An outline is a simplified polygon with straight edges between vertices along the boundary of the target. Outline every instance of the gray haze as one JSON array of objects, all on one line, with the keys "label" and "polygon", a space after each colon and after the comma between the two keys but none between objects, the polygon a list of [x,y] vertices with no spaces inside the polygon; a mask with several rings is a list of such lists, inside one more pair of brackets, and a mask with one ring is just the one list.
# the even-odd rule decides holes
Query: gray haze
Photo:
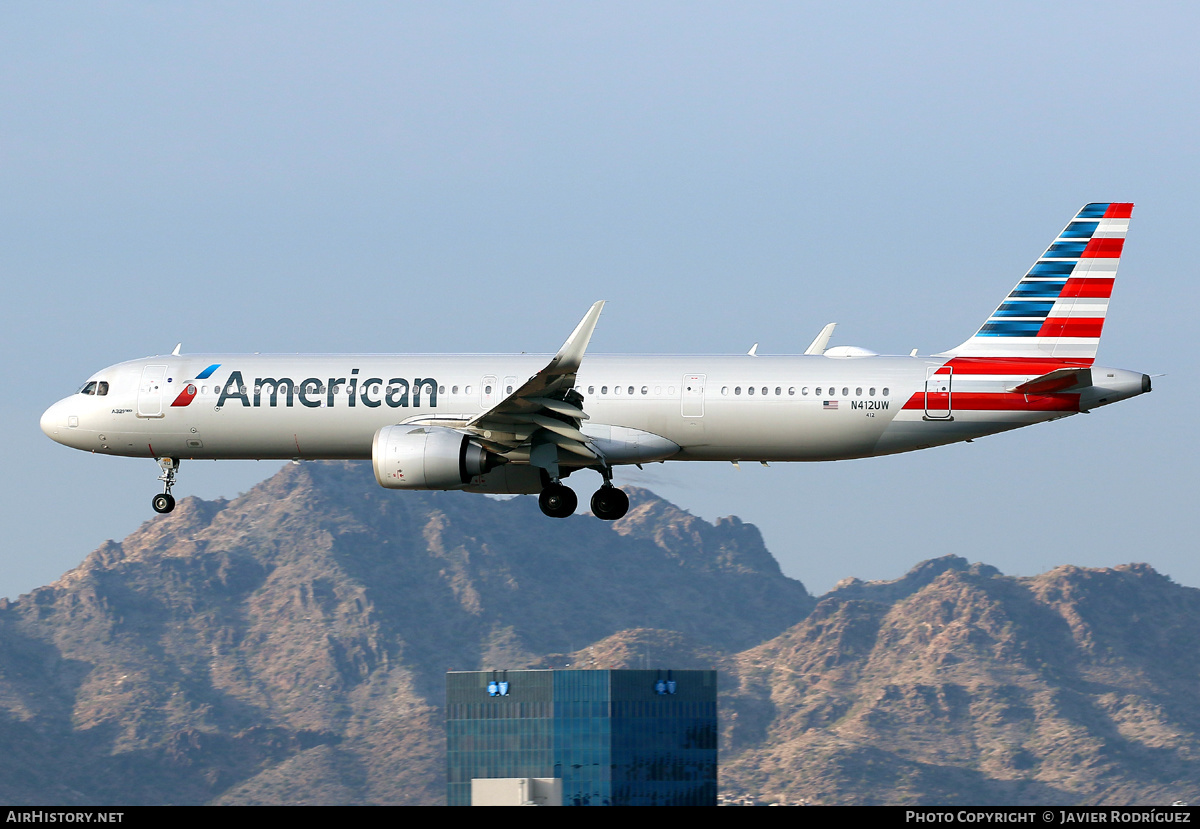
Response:
[{"label": "gray haze", "polygon": [[[907,456],[819,465],[666,465],[620,472],[617,482],[644,485],[708,519],[732,513],[758,525],[786,572],[821,593],[842,577],[895,578],[918,560],[953,552],[1022,575],[1066,563],[1094,566],[1144,560],[1181,583],[1200,586],[1190,520],[1196,462],[1196,287],[1188,245],[1195,238],[1200,14],[1191,4],[421,3],[5,3],[0,6],[0,276],[3,280],[4,545],[0,554],[0,595],[15,597],[77,565],[86,552],[152,518],[155,462],[91,456],[54,444],[38,430],[39,414],[101,366],[182,346],[185,351],[554,351],[594,299],[610,300],[591,347],[596,352],[744,353],[800,353],[826,322],[840,322],[834,341],[892,353],[941,351],[970,335],[1082,203],[1133,200],[1137,205],[1098,360],[1158,375],[1155,393],[1085,416]],[[175,495],[232,496],[278,469],[277,463],[184,463]],[[599,476],[584,471],[571,480],[585,500]]]}]

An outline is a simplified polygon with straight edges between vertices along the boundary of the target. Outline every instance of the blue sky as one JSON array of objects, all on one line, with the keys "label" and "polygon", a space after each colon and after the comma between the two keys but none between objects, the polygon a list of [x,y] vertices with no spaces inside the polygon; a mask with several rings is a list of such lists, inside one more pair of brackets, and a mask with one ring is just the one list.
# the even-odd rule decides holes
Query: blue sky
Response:
[{"label": "blue sky", "polygon": [[[817,465],[668,465],[620,474],[617,482],[644,485],[709,519],[732,513],[758,525],[786,572],[822,593],[842,577],[895,578],[921,559],[953,552],[1025,576],[1063,564],[1102,566],[1145,560],[1181,583],[1200,586],[1190,519],[1196,476],[1196,282],[1187,246],[1195,235],[1200,15],[1191,4],[737,3],[6,3],[0,6],[0,261],[3,368],[5,546],[0,547],[0,595],[15,597],[77,565],[91,549],[148,521],[158,468],[153,462],[90,456],[51,443],[37,428],[39,413],[102,365],[184,346],[185,351],[554,351],[594,299],[609,300],[591,349],[609,353],[741,353],[760,341],[759,353],[800,353],[827,321],[840,322],[834,341],[891,353],[944,350],[969,336],[1082,203],[1133,200],[1137,205],[1099,356],[1101,363],[1157,374],[1155,393],[1095,413],[979,441],[891,458]],[[277,463],[184,463],[176,495],[233,496],[276,471]]]}]

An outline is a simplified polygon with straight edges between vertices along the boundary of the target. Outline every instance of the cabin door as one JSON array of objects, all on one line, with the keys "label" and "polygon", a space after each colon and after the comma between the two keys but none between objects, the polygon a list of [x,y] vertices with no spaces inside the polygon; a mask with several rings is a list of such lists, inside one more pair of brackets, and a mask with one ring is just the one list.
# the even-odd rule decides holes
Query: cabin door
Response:
[{"label": "cabin door", "polygon": [[947,420],[952,419],[952,383],[953,369],[949,365],[939,367],[930,367],[927,371],[927,376],[925,388],[925,418],[931,420]]},{"label": "cabin door", "polygon": [[165,365],[150,365],[144,367],[140,384],[137,401],[137,416],[142,417],[163,417],[163,406],[162,402],[167,368]]},{"label": "cabin door", "polygon": [[681,413],[683,417],[700,418],[704,413],[704,388],[706,375],[702,374],[684,375],[682,383],[682,394]]}]

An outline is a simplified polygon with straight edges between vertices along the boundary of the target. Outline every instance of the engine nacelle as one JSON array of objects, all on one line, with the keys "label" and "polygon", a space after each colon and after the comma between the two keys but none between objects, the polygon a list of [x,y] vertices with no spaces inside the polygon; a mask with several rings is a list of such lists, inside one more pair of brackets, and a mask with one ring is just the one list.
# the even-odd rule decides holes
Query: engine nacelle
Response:
[{"label": "engine nacelle", "polygon": [[473,478],[485,474],[491,467],[487,451],[471,441],[468,436],[444,427],[392,425],[381,428],[374,437],[372,449],[373,468],[378,483],[385,488],[400,489],[443,490],[460,489]]}]

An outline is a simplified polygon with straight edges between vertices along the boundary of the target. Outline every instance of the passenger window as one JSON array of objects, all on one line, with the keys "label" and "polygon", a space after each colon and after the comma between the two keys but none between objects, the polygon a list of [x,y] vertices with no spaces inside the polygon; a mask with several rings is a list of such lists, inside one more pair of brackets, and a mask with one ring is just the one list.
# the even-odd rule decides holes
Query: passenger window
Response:
[{"label": "passenger window", "polygon": [[818,396],[822,396],[822,387],[816,387],[815,391],[815,395]]},{"label": "passenger window", "polygon": [[882,390],[883,397],[884,396],[888,396],[889,394],[889,390],[886,386]]},{"label": "passenger window", "polygon": [[842,391],[842,395],[844,396],[848,396],[849,394],[849,388],[847,387],[843,387]]},{"label": "passenger window", "polygon": [[753,387],[748,387],[747,391],[749,395],[751,395],[755,394],[755,388]]},{"label": "passenger window", "polygon": [[869,395],[871,396],[875,396],[876,392],[876,388],[872,386],[869,390]]},{"label": "passenger window", "polygon": [[761,391],[764,396],[768,394],[768,389],[767,387],[763,387]]},{"label": "passenger window", "polygon": [[856,396],[861,396],[863,391],[861,387],[857,387],[856,390]]},{"label": "passenger window", "polygon": [[795,387],[789,387],[788,392],[789,396],[794,396],[795,394]]},{"label": "passenger window", "polygon": [[491,385],[487,385],[486,387],[485,385],[484,393],[488,395],[492,394],[493,390],[493,389]]},{"label": "passenger window", "polygon": [[735,395],[740,395],[742,391],[741,387],[739,387],[741,386],[735,387],[734,392]]},{"label": "passenger window", "polygon": [[473,388],[471,385],[467,385],[464,389],[464,393],[468,395],[472,394],[473,392]]},{"label": "passenger window", "polygon": [[629,386],[628,389],[628,394],[633,395],[635,391],[635,389],[633,386]]},{"label": "passenger window", "polygon": [[803,387],[801,390],[801,395],[803,396],[807,396],[809,392],[807,387]]},{"label": "passenger window", "polygon": [[513,387],[514,386],[510,385],[506,387],[506,395],[511,395],[513,391]]},{"label": "passenger window", "polygon": [[[445,387],[446,386],[442,385],[438,387],[438,393],[444,395],[445,393]],[[376,393],[378,393],[378,386],[376,386]]]},{"label": "passenger window", "polygon": [[606,386],[602,386],[601,389],[601,394],[605,396],[608,392],[608,387]]},{"label": "passenger window", "polygon": [[615,386],[614,387],[614,394],[620,395],[621,391],[621,387]]},{"label": "passenger window", "polygon": [[782,388],[780,387],[776,387],[775,392],[776,395],[778,396],[782,394]]},{"label": "passenger window", "polygon": [[[452,394],[457,395],[459,392],[459,386],[455,385],[453,386],[452,387]],[[391,390],[389,386],[389,388],[389,393]]]},{"label": "passenger window", "polygon": [[588,388],[588,392],[586,392],[590,395],[594,395],[594,386],[589,386]]}]

